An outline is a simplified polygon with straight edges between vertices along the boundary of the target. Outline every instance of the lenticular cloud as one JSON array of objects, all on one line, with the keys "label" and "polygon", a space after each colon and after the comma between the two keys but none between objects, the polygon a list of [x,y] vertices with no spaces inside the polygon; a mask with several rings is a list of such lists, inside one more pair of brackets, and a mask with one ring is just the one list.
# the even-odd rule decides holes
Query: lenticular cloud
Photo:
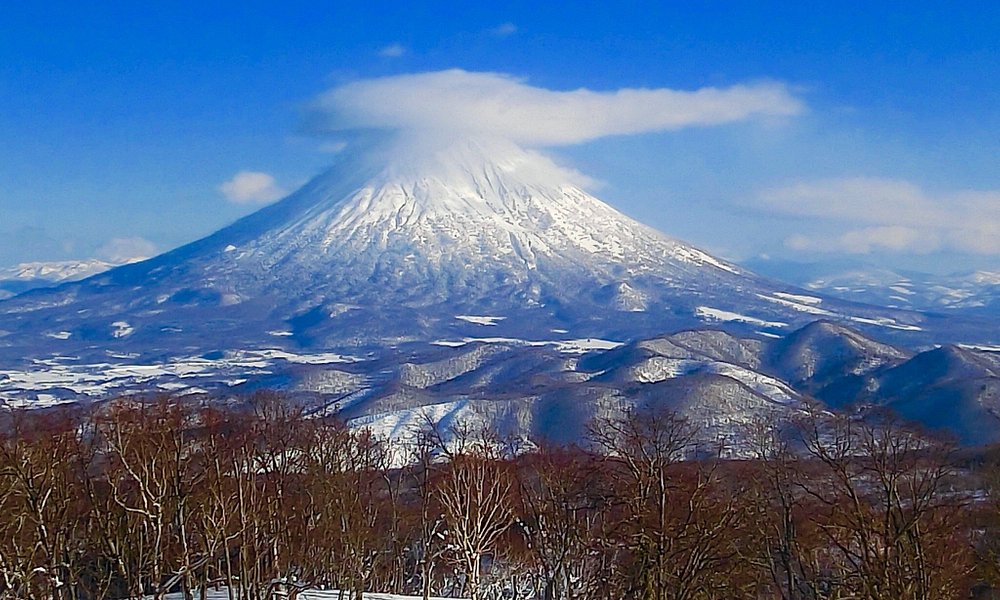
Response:
[{"label": "lenticular cloud", "polygon": [[611,91],[574,90],[558,91],[531,86],[521,80],[505,74],[448,70],[361,80],[341,85],[321,95],[312,105],[311,126],[317,132],[329,133],[369,129],[506,139],[524,145],[548,146],[571,145],[603,137],[680,129],[685,127],[717,125],[763,116],[792,116],[804,111],[804,105],[781,83],[764,83],[717,88],[710,87],[689,91],[662,88],[622,89]]}]

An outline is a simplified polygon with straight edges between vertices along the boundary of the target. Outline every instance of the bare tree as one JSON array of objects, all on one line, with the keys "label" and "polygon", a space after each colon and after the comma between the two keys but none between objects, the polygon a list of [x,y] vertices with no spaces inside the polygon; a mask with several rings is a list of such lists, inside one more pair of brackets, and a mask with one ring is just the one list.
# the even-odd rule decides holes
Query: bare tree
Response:
[{"label": "bare tree", "polygon": [[518,521],[532,565],[537,595],[545,600],[590,598],[600,594],[603,575],[607,570],[609,554],[602,545],[606,532],[606,510],[612,493],[607,484],[604,471],[596,458],[576,448],[553,448],[544,446],[536,452],[523,457],[518,472],[521,508],[521,516]]},{"label": "bare tree", "polygon": [[684,461],[697,458],[702,452],[698,445],[697,428],[663,406],[645,405],[626,412],[622,417],[603,420],[592,426],[592,438],[607,455],[611,477],[624,511],[621,532],[632,557],[617,574],[623,585],[621,593],[630,597],[685,600],[700,598],[736,597],[731,585],[734,579],[720,574],[734,565],[743,510],[740,499],[729,491],[721,493],[717,461]]},{"label": "bare tree", "polygon": [[[4,517],[0,522],[0,597],[43,597],[56,599],[71,598],[81,591],[86,563],[86,524],[90,509],[83,492],[87,466],[92,458],[92,450],[77,430],[75,416],[61,413],[33,415],[14,413],[9,434],[0,438],[0,512]],[[101,582],[91,577],[99,589]]]},{"label": "bare tree", "polygon": [[776,430],[771,422],[755,423],[749,437],[754,443],[754,457],[747,474],[753,485],[745,499],[752,511],[751,543],[744,546],[743,558],[759,570],[761,591],[784,600],[821,600],[835,595],[842,577],[839,565],[831,559],[828,542],[819,528],[824,512],[811,496],[803,491],[803,484],[808,478],[817,476],[817,468],[793,449],[782,431]]},{"label": "bare tree", "polygon": [[[339,424],[313,422],[312,427],[313,442],[304,462],[304,488],[310,499],[309,512],[311,519],[309,537],[319,537],[315,552],[311,552],[302,560],[323,564],[322,579],[336,579],[340,589],[349,590],[360,600],[364,592],[369,590],[393,543],[387,523],[391,508],[391,496],[386,488],[385,467],[386,454],[384,444],[366,431],[351,431]],[[323,555],[337,561],[324,564]]]},{"label": "bare tree", "polygon": [[872,600],[891,598],[902,600],[926,600],[964,597],[963,580],[971,569],[968,540],[963,540],[960,526],[964,499],[950,492],[949,485],[954,469],[949,448],[903,427],[890,417],[868,422],[844,416],[810,421],[803,431],[807,452],[821,466],[820,477],[806,478],[799,485],[825,509],[817,522],[843,571],[843,589],[854,597]]},{"label": "bare tree", "polygon": [[158,599],[179,585],[187,598],[191,598],[195,572],[208,558],[195,547],[191,532],[191,499],[203,478],[203,471],[197,457],[197,446],[191,443],[191,411],[183,405],[162,397],[152,404],[126,400],[114,403],[98,424],[107,453],[106,478],[112,512],[117,512],[119,519],[105,518],[105,527],[125,527],[123,539],[106,530],[106,539],[116,543],[120,563],[124,566],[131,593],[151,593]]},{"label": "bare tree", "polygon": [[206,408],[201,411],[199,417],[201,456],[204,474],[200,492],[194,500],[198,510],[192,516],[192,534],[197,537],[207,559],[198,582],[201,600],[206,600],[208,586],[225,584],[230,600],[235,600],[238,590],[237,583],[240,579],[236,560],[240,547],[238,543],[243,533],[244,524],[240,517],[241,488],[244,484],[244,475],[239,458],[241,448],[248,444],[248,426],[245,418],[231,410]]},{"label": "bare tree", "polygon": [[513,477],[510,464],[500,455],[499,444],[485,432],[473,438],[462,431],[454,431],[459,451],[450,453],[449,461],[442,469],[434,486],[435,495],[442,508],[447,526],[446,536],[452,555],[465,579],[464,588],[473,600],[480,600],[482,591],[481,578],[484,559],[495,550],[495,545],[512,524],[514,518]]},{"label": "bare tree", "polygon": [[443,443],[432,422],[416,433],[412,448],[411,463],[405,471],[413,497],[413,512],[410,528],[416,530],[409,536],[411,547],[409,551],[414,567],[414,575],[418,585],[417,589],[424,600],[428,600],[433,592],[435,573],[447,549],[444,543],[446,527],[445,519],[435,488],[436,478],[440,469],[442,460],[438,452]]}]

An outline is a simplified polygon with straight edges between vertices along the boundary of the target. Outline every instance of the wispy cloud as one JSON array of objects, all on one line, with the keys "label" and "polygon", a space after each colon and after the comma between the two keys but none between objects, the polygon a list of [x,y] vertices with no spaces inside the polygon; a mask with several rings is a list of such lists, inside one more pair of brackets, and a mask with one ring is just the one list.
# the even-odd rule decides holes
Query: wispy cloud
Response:
[{"label": "wispy cloud", "polygon": [[828,222],[840,231],[830,235],[795,235],[786,240],[786,245],[796,250],[865,254],[878,250],[925,253],[945,249],[981,254],[1000,254],[1000,192],[968,190],[938,193],[930,193],[907,181],[881,178],[841,178],[799,183],[767,190],[759,195],[760,206],[774,212]]},{"label": "wispy cloud", "polygon": [[313,103],[310,124],[316,132],[327,133],[366,129],[394,130],[463,137],[478,136],[499,138],[526,145],[547,146],[570,145],[608,136],[672,130],[688,127],[718,125],[764,116],[791,116],[803,112],[805,106],[784,84],[773,82],[738,85],[722,88],[708,87],[695,90],[628,88],[609,91],[576,90],[558,91],[532,86],[520,79],[504,74],[448,70],[444,71],[361,80],[345,84],[326,92]]},{"label": "wispy cloud", "polygon": [[387,58],[397,58],[407,54],[407,48],[398,42],[379,48],[378,55]]},{"label": "wispy cloud", "polygon": [[218,187],[218,191],[231,202],[241,204],[265,203],[270,202],[287,195],[287,191],[277,185],[275,178],[268,173],[251,171],[241,171]]},{"label": "wispy cloud", "polygon": [[910,252],[917,254],[926,254],[940,249],[942,240],[934,233],[901,226],[877,226],[850,230],[841,234],[814,236],[795,234],[785,239],[785,246],[796,251],[844,253],[853,254],[869,254],[876,251]]},{"label": "wispy cloud", "polygon": [[496,37],[503,38],[511,36],[518,32],[518,28],[513,22],[505,22],[489,30],[492,35]]}]

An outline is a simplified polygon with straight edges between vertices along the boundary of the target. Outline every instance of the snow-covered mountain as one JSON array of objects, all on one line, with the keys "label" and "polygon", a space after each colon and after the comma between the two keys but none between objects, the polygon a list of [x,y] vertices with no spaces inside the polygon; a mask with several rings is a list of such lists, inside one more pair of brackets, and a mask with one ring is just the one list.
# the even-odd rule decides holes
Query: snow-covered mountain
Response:
[{"label": "snow-covered mountain", "polygon": [[460,340],[485,334],[482,318],[491,324],[487,335],[520,339],[602,338],[618,341],[707,323],[770,336],[817,318],[838,319],[890,333],[928,333],[923,315],[829,300],[769,281],[636,222],[585,192],[578,183],[583,178],[540,155],[503,142],[468,142],[440,147],[414,148],[376,160],[351,155],[294,194],[206,238],[157,257],[51,290],[40,290],[0,303],[0,358],[137,351],[147,357],[262,347],[326,348],[361,347],[376,349],[403,343]]},{"label": "snow-covered mountain", "polygon": [[430,414],[438,419],[484,415],[514,431],[573,439],[592,416],[650,399],[668,402],[704,426],[710,437],[738,442],[751,421],[788,419],[813,395],[831,404],[851,404],[878,383],[877,376],[908,361],[911,352],[883,343],[889,339],[912,348],[937,342],[996,345],[996,329],[978,321],[847,302],[766,279],[638,223],[587,193],[585,178],[536,153],[501,142],[467,141],[458,144],[409,146],[406,152],[342,156],[339,163],[292,195],[208,237],[165,254],[50,289],[36,289],[0,303],[0,402],[33,405],[151,390],[227,396],[264,388],[283,390],[323,410],[394,433]]}]

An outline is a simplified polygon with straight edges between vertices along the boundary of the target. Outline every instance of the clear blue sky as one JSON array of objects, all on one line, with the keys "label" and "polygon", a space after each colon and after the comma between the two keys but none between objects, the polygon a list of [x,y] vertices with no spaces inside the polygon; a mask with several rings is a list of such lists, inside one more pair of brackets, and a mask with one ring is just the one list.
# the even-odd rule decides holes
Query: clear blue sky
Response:
[{"label": "clear blue sky", "polygon": [[[596,194],[639,220],[729,258],[742,259],[761,254],[796,260],[849,256],[883,264],[932,269],[1000,268],[1000,244],[988,240],[991,230],[1000,238],[1000,6],[996,3],[751,2],[683,3],[359,3],[246,2],[214,3],[133,2],[7,3],[0,18],[0,264],[107,255],[110,240],[142,238],[161,251],[205,235],[256,207],[227,201],[218,187],[242,170],[273,175],[276,188],[292,189],[323,169],[331,156],[319,150],[324,141],[302,131],[301,107],[322,92],[347,81],[452,68],[506,73],[548,90],[724,87],[770,80],[784,83],[808,107],[802,115],[779,122],[757,121],[617,137],[552,150],[559,158],[605,183]],[[894,207],[908,216],[869,215],[867,204]]]}]

